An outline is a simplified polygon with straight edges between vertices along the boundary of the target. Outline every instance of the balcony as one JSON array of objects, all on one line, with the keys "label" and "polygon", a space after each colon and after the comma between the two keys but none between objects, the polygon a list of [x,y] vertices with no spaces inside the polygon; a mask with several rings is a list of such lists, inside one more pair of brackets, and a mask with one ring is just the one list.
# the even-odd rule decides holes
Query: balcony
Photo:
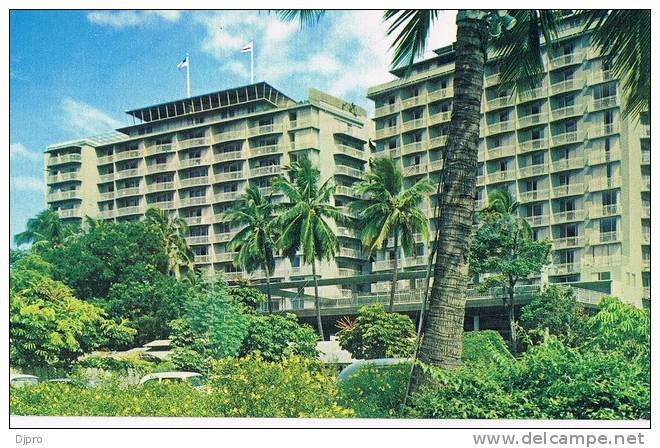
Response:
[{"label": "balcony", "polygon": [[185,149],[199,147],[208,146],[211,144],[211,140],[204,137],[197,137],[199,138],[194,138],[183,140],[178,141],[178,149]]},{"label": "balcony", "polygon": [[109,209],[107,210],[100,210],[99,213],[99,217],[102,219],[111,219],[115,217],[115,210],[113,209]]},{"label": "balcony", "polygon": [[231,241],[238,232],[238,230],[234,231],[232,231],[220,233],[216,233],[214,236],[214,243],[222,243]]},{"label": "balcony", "polygon": [[52,175],[47,176],[47,183],[53,183],[70,181],[79,179],[79,174],[78,170],[73,172],[62,172],[58,174]]},{"label": "balcony", "polygon": [[162,153],[174,151],[175,148],[174,145],[170,142],[166,143],[155,144],[148,146],[147,150],[149,154],[158,153]]},{"label": "balcony", "polygon": [[374,115],[375,118],[377,118],[396,113],[399,111],[398,105],[395,103],[393,104],[388,104],[375,108]]},{"label": "balcony", "polygon": [[411,154],[419,152],[423,152],[426,151],[425,143],[422,141],[418,141],[420,142],[415,142],[404,144],[401,148],[402,153],[405,154]]},{"label": "balcony", "polygon": [[571,105],[553,109],[551,110],[552,120],[555,121],[575,117],[579,117],[583,116],[586,111],[585,105],[580,103]]},{"label": "balcony", "polygon": [[113,182],[115,177],[114,172],[110,173],[108,173],[99,175],[99,182],[97,183],[102,183]]},{"label": "balcony", "polygon": [[443,161],[442,159],[438,159],[438,160],[431,161],[429,165],[429,172],[432,172],[442,170],[443,166]]},{"label": "balcony", "polygon": [[643,258],[641,264],[641,270],[645,272],[647,272],[651,270],[651,259],[649,258]]},{"label": "balcony", "polygon": [[250,175],[255,177],[259,176],[265,176],[276,175],[280,174],[282,169],[281,165],[267,165],[269,166],[253,167],[250,168]]},{"label": "balcony", "polygon": [[580,221],[584,220],[585,216],[585,211],[582,209],[577,209],[575,210],[570,210],[554,213],[552,216],[552,220],[553,224],[560,224],[569,222]]},{"label": "balcony", "polygon": [[642,235],[641,242],[642,240],[642,244],[649,245],[651,241],[651,237],[650,232],[644,232]]},{"label": "balcony", "polygon": [[616,266],[621,265],[622,259],[621,255],[610,255],[608,256],[596,256],[590,259],[588,263],[587,263],[589,267],[605,267]]},{"label": "balcony", "polygon": [[131,187],[129,188],[117,189],[114,195],[118,198],[141,195],[140,187]]},{"label": "balcony", "polygon": [[[398,261],[398,268],[406,267],[410,267],[423,266],[428,264],[428,256],[418,256],[416,257],[410,257],[400,258]],[[394,265],[394,260],[380,260],[373,263],[373,270],[376,271],[388,270],[393,269]]]},{"label": "balcony", "polygon": [[211,163],[209,158],[205,157],[198,157],[194,158],[188,158],[179,160],[179,169],[201,166],[206,166]]},{"label": "balcony", "polygon": [[429,141],[429,149],[445,147],[447,144],[448,135],[441,135],[431,138]]},{"label": "balcony", "polygon": [[567,237],[554,238],[552,241],[553,249],[563,249],[581,246],[584,244],[584,238],[581,236],[571,236]]},{"label": "balcony", "polygon": [[149,208],[157,208],[161,210],[172,210],[176,208],[175,206],[175,202],[173,201],[155,201],[147,204],[148,209]]},{"label": "balcony", "polygon": [[525,115],[526,116],[519,116],[517,124],[518,129],[541,124],[545,124],[547,120],[547,113],[541,111],[541,113]]},{"label": "balcony", "polygon": [[233,150],[235,151],[218,152],[214,153],[213,158],[214,163],[217,162],[232,161],[237,160],[241,160],[245,158],[242,150]]},{"label": "balcony", "polygon": [[214,196],[214,201],[217,202],[221,202],[234,201],[238,199],[239,199],[242,194],[241,192],[237,191],[232,191],[230,192],[226,192],[216,193]]},{"label": "balcony", "polygon": [[191,177],[181,178],[179,181],[179,185],[184,188],[187,187],[206,185],[210,184],[209,183],[209,176],[203,176]]},{"label": "balcony", "polygon": [[342,268],[338,268],[338,273],[339,277],[349,277],[356,276],[362,274],[356,269]]},{"label": "balcony", "polygon": [[74,154],[65,154],[57,156],[50,156],[48,159],[48,166],[70,163],[75,162],[81,162],[81,154],[77,154],[73,153]]},{"label": "balcony", "polygon": [[611,81],[615,79],[611,71],[609,70],[605,71],[599,70],[595,70],[588,79],[589,85],[594,85]]},{"label": "balcony", "polygon": [[337,206],[337,211],[343,215],[347,217],[354,218],[358,218],[358,217],[357,213],[353,212],[349,207],[345,206]]},{"label": "balcony", "polygon": [[552,162],[551,167],[552,172],[564,171],[566,170],[581,169],[585,167],[585,159],[582,157],[570,157],[572,158],[562,159],[556,160]]},{"label": "balcony", "polygon": [[114,158],[115,161],[119,161],[139,158],[142,156],[141,151],[137,150],[127,150],[129,151],[125,151],[117,152],[115,153]]},{"label": "balcony", "polygon": [[515,131],[515,120],[509,119],[511,120],[494,123],[487,126],[487,135],[494,135],[506,132]]},{"label": "balcony", "polygon": [[264,146],[259,146],[250,148],[249,155],[251,157],[257,157],[266,155],[277,154],[283,153],[285,150],[283,146],[279,145],[268,145]]},{"label": "balcony", "polygon": [[597,234],[595,243],[611,243],[620,241],[620,233],[617,231],[611,231],[607,232],[601,232]]},{"label": "balcony", "polygon": [[566,132],[558,134],[552,135],[552,146],[560,146],[569,144],[573,144],[582,142],[584,137],[581,132],[575,131],[569,131],[571,132]]},{"label": "balcony", "polygon": [[343,175],[348,176],[353,178],[362,179],[364,175],[363,171],[359,169],[344,165],[335,165],[335,175]]},{"label": "balcony", "polygon": [[649,204],[645,204],[642,208],[642,218],[645,219],[650,219],[651,215],[650,209],[650,205]]},{"label": "balcony", "polygon": [[238,129],[236,130],[228,131],[215,134],[213,138],[214,143],[230,142],[231,141],[244,140],[246,137],[246,129]]},{"label": "balcony", "polygon": [[500,83],[500,76],[499,72],[494,74],[488,75],[484,77],[484,87],[490,87]]},{"label": "balcony", "polygon": [[208,205],[209,203],[209,199],[205,196],[200,196],[198,197],[190,197],[180,198],[179,203],[180,207],[196,206],[201,205]]},{"label": "balcony", "polygon": [[603,176],[600,177],[596,177],[591,179],[588,184],[590,192],[594,192],[604,190],[621,187],[621,177],[612,177],[610,178]]},{"label": "balcony", "polygon": [[218,173],[214,175],[214,182],[217,183],[231,181],[240,180],[246,178],[242,170],[237,170],[235,171],[229,171]]},{"label": "balcony", "polygon": [[404,168],[404,176],[409,176],[422,175],[427,173],[428,171],[428,165],[426,164],[418,164],[416,165],[412,165],[405,167]]},{"label": "balcony", "polygon": [[549,191],[546,189],[541,189],[539,190],[532,190],[519,193],[520,202],[529,202],[545,200],[549,199]]},{"label": "balcony", "polygon": [[350,238],[359,238],[357,233],[355,229],[338,225],[337,228],[337,236],[345,237]]},{"label": "balcony", "polygon": [[126,206],[128,207],[124,207],[118,208],[116,210],[116,217],[134,215],[139,214],[143,214],[145,209],[141,206]]},{"label": "balcony", "polygon": [[476,183],[477,186],[484,186],[486,182],[486,176],[483,174],[477,176]]},{"label": "balcony", "polygon": [[428,93],[428,102],[431,102],[445,99],[452,98],[453,96],[453,87],[446,87],[448,88],[440,89],[436,90]]},{"label": "balcony", "polygon": [[402,124],[402,132],[406,132],[426,127],[428,121],[424,118],[418,118],[413,120],[405,121]]},{"label": "balcony", "polygon": [[[190,245],[201,245],[208,244],[210,243],[210,239],[209,235],[200,235],[196,236],[189,236],[185,238],[187,243]],[[195,261],[197,261],[197,257],[196,255]]]},{"label": "balcony", "polygon": [[642,136],[644,138],[650,138],[651,134],[650,127],[650,125],[646,124],[647,125],[642,124],[641,126]]},{"label": "balcony", "polygon": [[269,124],[265,125],[261,125],[248,128],[248,136],[252,137],[260,135],[265,135],[283,132],[283,128],[281,124]]},{"label": "balcony", "polygon": [[80,190],[76,189],[74,190],[62,191],[58,191],[52,192],[47,195],[48,202],[52,202],[73,199],[77,199],[81,198],[80,194],[81,194]]},{"label": "balcony", "polygon": [[494,159],[505,157],[510,157],[516,155],[516,147],[512,145],[507,145],[509,146],[504,146],[488,149],[486,153],[489,160]]},{"label": "balcony", "polygon": [[429,117],[429,123],[430,125],[434,125],[443,123],[447,123],[451,121],[451,117],[452,111],[444,111],[446,112],[441,112],[434,114]]},{"label": "balcony", "polygon": [[195,254],[194,257],[194,263],[211,263],[211,255],[206,254],[202,255]]},{"label": "balcony", "polygon": [[422,94],[419,95],[401,100],[401,110],[425,104],[426,100],[426,95]]},{"label": "balcony", "polygon": [[365,160],[366,156],[364,151],[359,149],[342,144],[336,144],[335,146],[337,152],[345,155],[361,160]]},{"label": "balcony", "polygon": [[139,173],[139,169],[137,168],[129,168],[131,169],[127,169],[116,171],[115,174],[115,180],[129,178],[142,176]]},{"label": "balcony", "polygon": [[580,262],[574,262],[572,263],[557,263],[553,264],[548,267],[548,275],[565,275],[575,273],[579,273],[581,269]]},{"label": "balcony", "polygon": [[592,218],[598,218],[619,215],[621,212],[619,204],[608,204],[610,205],[597,206],[593,206],[590,208],[589,217]]},{"label": "balcony", "polygon": [[375,134],[375,138],[377,139],[381,139],[393,136],[399,133],[399,127],[396,125],[393,126],[385,127],[378,129],[376,129]]},{"label": "balcony", "polygon": [[617,95],[596,99],[591,103],[590,112],[593,112],[610,108],[619,107],[619,101]]},{"label": "balcony", "polygon": [[642,151],[641,156],[641,164],[645,164],[646,165],[650,164],[651,160],[651,155],[650,151]]},{"label": "balcony", "polygon": [[173,171],[174,169],[173,165],[169,163],[165,162],[167,163],[160,163],[150,164],[146,165],[146,170],[148,174],[150,174],[169,171]]},{"label": "balcony", "polygon": [[514,94],[509,96],[505,96],[489,100],[485,104],[485,108],[484,108],[486,112],[491,111],[498,109],[507,107],[511,107],[515,105],[515,98]]},{"label": "balcony", "polygon": [[555,186],[552,190],[553,198],[559,198],[567,196],[577,195],[581,195],[585,193],[585,185],[582,183],[574,183],[576,184],[571,184]]},{"label": "balcony", "polygon": [[602,164],[621,159],[621,154],[619,150],[615,149],[616,150],[605,151],[603,150],[595,152],[594,151],[590,152],[589,157],[589,164],[592,165]]},{"label": "balcony", "polygon": [[539,138],[541,139],[536,139],[523,141],[519,143],[519,150],[521,153],[524,152],[546,149],[548,148],[548,140],[545,138]]},{"label": "balcony", "polygon": [[590,139],[603,137],[619,133],[619,125],[615,123],[597,126],[593,126],[589,128],[588,137]]},{"label": "balcony", "polygon": [[335,195],[340,195],[352,197],[357,197],[357,196],[354,192],[352,187],[343,185],[337,185],[335,191]]},{"label": "balcony", "polygon": [[545,226],[549,225],[549,216],[547,215],[533,215],[529,216],[525,217],[530,226],[535,227]]},{"label": "balcony", "polygon": [[337,255],[339,257],[358,259],[364,258],[364,256],[362,252],[362,250],[353,248],[340,246]]},{"label": "balcony", "polygon": [[155,182],[147,185],[147,191],[151,193],[152,192],[154,192],[172,190],[175,188],[173,180],[168,182]]},{"label": "balcony", "polygon": [[61,219],[74,218],[82,218],[82,210],[79,208],[72,208],[70,209],[61,209],[57,210],[58,215]]},{"label": "balcony", "polygon": [[580,51],[555,57],[551,59],[549,65],[551,69],[557,69],[571,65],[581,64],[585,59],[587,53]]},{"label": "balcony", "polygon": [[519,178],[531,177],[544,175],[548,175],[548,164],[538,164],[534,165],[529,165],[518,169]]},{"label": "balcony", "polygon": [[650,191],[651,189],[651,181],[650,176],[646,175],[643,175],[642,177],[641,188],[642,191]]},{"label": "balcony", "polygon": [[99,195],[99,200],[102,201],[111,200],[115,198],[115,192],[113,189],[112,191],[108,191],[100,192]]},{"label": "balcony", "polygon": [[237,254],[237,252],[224,252],[220,253],[216,253],[215,256],[215,262],[233,262],[234,259]]},{"label": "balcony", "polygon": [[364,127],[360,127],[356,125],[350,125],[346,123],[342,123],[335,128],[333,132],[335,135],[346,136],[366,143],[368,140],[367,131]]},{"label": "balcony", "polygon": [[518,103],[523,103],[535,100],[542,99],[546,98],[547,94],[547,88],[544,84],[544,86],[520,92],[518,92]]},{"label": "balcony", "polygon": [[507,170],[505,171],[500,171],[489,173],[487,175],[487,179],[488,183],[493,183],[510,181],[515,180],[516,176],[514,170]]},{"label": "balcony", "polygon": [[203,216],[185,216],[181,218],[184,222],[185,221],[188,226],[194,225],[207,224],[207,223]]},{"label": "balcony", "polygon": [[97,165],[102,165],[112,163],[114,160],[114,156],[113,154],[109,154],[111,155],[99,156],[97,159]]},{"label": "balcony", "polygon": [[552,95],[555,95],[569,92],[578,90],[582,90],[585,85],[585,79],[581,78],[575,78],[566,80],[556,83],[550,85],[550,91]]}]

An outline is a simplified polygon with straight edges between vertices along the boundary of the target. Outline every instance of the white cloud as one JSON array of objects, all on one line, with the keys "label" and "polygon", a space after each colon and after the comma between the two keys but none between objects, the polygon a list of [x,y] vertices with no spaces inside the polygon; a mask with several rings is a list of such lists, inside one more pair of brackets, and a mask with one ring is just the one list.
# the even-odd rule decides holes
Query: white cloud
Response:
[{"label": "white cloud", "polygon": [[21,143],[11,143],[10,146],[10,159],[24,159],[32,161],[42,160],[42,154],[30,150]]},{"label": "white cloud", "polygon": [[109,26],[117,29],[140,26],[147,24],[154,23],[159,20],[164,20],[170,22],[175,22],[179,20],[182,12],[174,10],[135,11],[124,10],[126,11],[94,11],[87,14],[87,19],[91,22],[100,25]]},{"label": "white cloud", "polygon": [[36,177],[26,176],[14,176],[10,178],[11,190],[33,191],[44,191],[44,184],[43,180]]},{"label": "white cloud", "polygon": [[88,104],[69,98],[65,98],[62,102],[62,117],[61,126],[72,133],[88,135],[102,133],[121,127],[122,123],[96,108]]}]

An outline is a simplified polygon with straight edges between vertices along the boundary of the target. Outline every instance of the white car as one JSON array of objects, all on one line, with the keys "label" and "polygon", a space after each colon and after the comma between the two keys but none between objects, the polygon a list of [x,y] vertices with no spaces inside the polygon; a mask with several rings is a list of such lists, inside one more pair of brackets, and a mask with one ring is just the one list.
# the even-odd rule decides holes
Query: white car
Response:
[{"label": "white car", "polygon": [[148,374],[141,378],[139,384],[151,384],[169,382],[185,382],[196,388],[202,387],[206,384],[206,380],[204,376],[195,372],[158,372],[156,373]]},{"label": "white car", "polygon": [[39,378],[33,375],[21,374],[10,374],[10,387],[20,387],[31,386],[35,385],[39,383]]}]

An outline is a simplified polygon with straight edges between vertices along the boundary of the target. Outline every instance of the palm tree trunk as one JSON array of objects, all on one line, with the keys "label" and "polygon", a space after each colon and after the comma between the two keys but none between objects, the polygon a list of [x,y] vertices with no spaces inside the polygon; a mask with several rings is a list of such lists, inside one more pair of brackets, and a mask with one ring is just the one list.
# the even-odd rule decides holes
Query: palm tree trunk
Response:
[{"label": "palm tree trunk", "polygon": [[317,329],[321,340],[324,340],[324,335],[322,322],[321,317],[320,302],[318,288],[318,280],[316,275],[316,271],[315,260],[312,263],[312,271],[314,280],[315,300],[315,306],[317,325]]},{"label": "palm tree trunk", "polygon": [[515,286],[510,286],[508,289],[509,300],[508,305],[508,319],[510,334],[509,344],[511,353],[515,356],[517,352],[517,334],[514,323],[515,321],[514,295],[514,290]]},{"label": "palm tree trunk", "polygon": [[267,305],[268,313],[272,315],[272,299],[271,292],[270,275],[269,271],[267,267],[263,267],[266,275],[267,291],[268,304]]},{"label": "palm tree trunk", "polygon": [[[487,40],[487,24],[485,20],[463,19],[457,21],[457,40],[455,46],[455,65],[453,110],[448,137],[442,181],[442,192],[438,197],[440,204],[440,232],[428,313],[419,355],[421,361],[432,365],[451,368],[461,364],[462,339],[468,278],[468,256],[471,243],[475,197],[480,111]],[[417,390],[426,380],[420,369],[416,368],[411,391]]]},{"label": "palm tree trunk", "polygon": [[394,254],[393,273],[391,287],[390,295],[389,312],[393,311],[395,297],[397,284],[398,266],[398,233],[395,232],[394,239]]}]

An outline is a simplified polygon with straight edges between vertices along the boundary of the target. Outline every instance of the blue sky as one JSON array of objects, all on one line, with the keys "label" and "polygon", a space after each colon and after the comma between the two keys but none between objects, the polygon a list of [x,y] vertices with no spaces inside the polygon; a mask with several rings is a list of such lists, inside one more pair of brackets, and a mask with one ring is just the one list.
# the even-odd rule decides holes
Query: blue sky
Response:
[{"label": "blue sky", "polygon": [[[188,52],[190,57],[192,95],[249,83],[249,54],[239,53],[240,48],[252,39],[255,46],[255,80],[269,82],[295,99],[303,99],[309,87],[317,88],[354,102],[372,111],[373,107],[364,96],[368,86],[388,81],[392,77],[387,73],[391,40],[385,37],[386,24],[381,23],[382,11],[331,11],[314,27],[300,31],[296,23],[282,23],[272,15],[255,11],[12,11],[10,18],[10,201],[11,208],[10,231],[12,235],[23,230],[27,219],[44,208],[43,151],[48,144],[105,132],[126,123],[124,110],[185,97],[185,73],[175,66]],[[447,11],[437,22],[429,41],[430,49],[451,43],[455,35],[454,12]]]}]

